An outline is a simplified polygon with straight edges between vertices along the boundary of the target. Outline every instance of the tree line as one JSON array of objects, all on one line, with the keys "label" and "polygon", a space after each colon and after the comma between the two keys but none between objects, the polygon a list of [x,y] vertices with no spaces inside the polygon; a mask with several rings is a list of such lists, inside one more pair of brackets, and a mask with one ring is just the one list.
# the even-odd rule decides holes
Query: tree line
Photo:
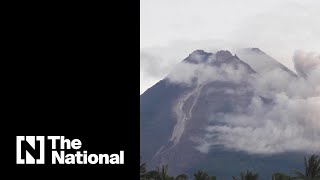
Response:
[{"label": "tree line", "polygon": [[[199,170],[192,175],[194,176],[189,178],[186,174],[181,174],[177,176],[170,176],[168,172],[168,165],[163,165],[158,167],[154,170],[147,171],[146,163],[140,163],[140,180],[186,180],[190,179],[195,180],[216,180],[216,176],[210,176],[206,171]],[[284,173],[279,172],[275,173],[271,176],[271,180],[320,180],[320,157],[317,155],[312,155],[308,157],[304,157],[304,171],[297,170],[293,170],[293,176],[288,175]],[[231,178],[234,180],[258,180],[259,176],[258,173],[247,170],[248,171],[240,172],[239,177],[232,176]]]}]

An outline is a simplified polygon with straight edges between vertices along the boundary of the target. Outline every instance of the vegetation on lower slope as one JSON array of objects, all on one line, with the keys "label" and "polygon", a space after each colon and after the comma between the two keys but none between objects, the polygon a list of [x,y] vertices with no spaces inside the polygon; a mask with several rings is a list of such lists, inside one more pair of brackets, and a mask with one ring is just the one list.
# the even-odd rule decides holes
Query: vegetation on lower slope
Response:
[{"label": "vegetation on lower slope", "polygon": [[[206,171],[199,170],[192,175],[194,176],[189,178],[186,174],[181,174],[175,177],[168,174],[168,165],[163,165],[160,167],[158,167],[154,170],[147,171],[146,164],[141,162],[140,167],[140,180],[186,180],[190,179],[195,180],[216,180],[216,176],[210,176]],[[320,157],[317,155],[312,155],[309,157],[304,157],[304,171],[297,170],[293,170],[294,175],[292,176],[279,172],[275,173],[271,176],[271,180],[320,180]],[[259,180],[259,174],[248,170],[244,172],[240,172],[239,177],[229,176],[234,180]]]}]

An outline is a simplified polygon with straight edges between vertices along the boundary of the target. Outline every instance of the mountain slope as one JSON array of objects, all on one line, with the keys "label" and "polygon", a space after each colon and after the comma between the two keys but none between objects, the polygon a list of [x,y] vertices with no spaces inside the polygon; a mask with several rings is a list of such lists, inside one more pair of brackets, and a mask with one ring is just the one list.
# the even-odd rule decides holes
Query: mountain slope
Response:
[{"label": "mountain slope", "polygon": [[297,77],[297,75],[292,71],[282,64],[258,48],[245,48],[237,51],[236,53],[242,60],[248,64],[259,73],[264,74],[264,73],[268,73],[275,70],[281,70],[295,77]]},{"label": "mountain slope", "polygon": [[[261,67],[255,66],[258,70],[254,69],[248,64],[243,61],[237,56],[232,54],[228,51],[219,51],[216,53],[208,53],[202,50],[196,50],[180,63],[166,78],[162,80],[142,94],[140,98],[140,112],[141,116],[140,121],[140,141],[141,154],[143,158],[151,168],[163,164],[168,164],[170,173],[174,174],[183,173],[191,173],[198,169],[204,169],[222,179],[230,179],[231,175],[236,175],[242,170],[249,168],[259,170],[262,177],[266,177],[276,171],[280,171],[288,172],[290,168],[300,166],[300,161],[301,155],[296,153],[281,155],[267,155],[251,154],[246,152],[228,148],[219,142],[220,135],[216,132],[212,133],[212,129],[220,128],[225,126],[226,121],[230,121],[229,117],[246,115],[252,113],[250,107],[257,98],[263,106],[271,107],[274,101],[266,96],[257,94],[253,83],[257,73],[268,73]],[[280,69],[292,76],[296,75],[272,59],[271,66],[263,66],[270,70]],[[264,61],[268,62],[271,59],[263,53]]]}]

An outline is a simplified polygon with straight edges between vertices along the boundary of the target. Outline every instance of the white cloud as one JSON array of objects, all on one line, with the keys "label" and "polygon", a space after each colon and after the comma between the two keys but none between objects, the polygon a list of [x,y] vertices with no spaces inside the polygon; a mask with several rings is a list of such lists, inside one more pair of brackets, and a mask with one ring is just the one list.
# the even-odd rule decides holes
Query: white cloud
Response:
[{"label": "white cloud", "polygon": [[[263,74],[263,76],[257,75],[255,79],[251,81],[255,94],[249,106],[245,111],[241,112],[222,114],[224,113],[213,114],[213,117],[218,118],[219,124],[211,125],[206,129],[207,133],[204,140],[200,141],[197,149],[204,153],[208,152],[209,150],[204,151],[203,148],[209,149],[217,145],[222,145],[226,148],[256,154],[266,154],[279,153],[291,151],[312,152],[320,152],[320,93],[319,89],[320,69],[319,54],[311,53],[307,53],[300,51],[295,55],[296,68],[301,68],[304,75],[307,74],[307,78],[303,77],[297,78],[287,75],[283,72],[274,70]],[[260,96],[274,100],[271,104],[264,103]]]},{"label": "white cloud", "polygon": [[319,111],[320,105],[320,98],[318,97],[302,99],[296,99],[290,98],[284,94],[278,94],[275,100],[275,104],[271,107],[263,104],[262,101],[259,97],[255,97],[250,104],[248,112],[243,114],[224,114],[221,119],[224,123],[224,125],[209,126],[207,129],[208,133],[215,138],[208,138],[205,142],[200,144],[198,148],[202,149],[203,146],[208,147],[208,144],[214,147],[214,145],[222,145],[226,148],[238,151],[242,151],[255,154],[262,154],[279,153],[291,151],[310,152],[320,152],[320,123],[319,119],[320,115]]},{"label": "white cloud", "polygon": [[311,73],[317,69],[315,68],[319,68],[320,64],[320,55],[314,52],[308,53],[302,52],[304,51],[298,50],[300,51],[296,51],[293,59],[297,73],[299,73],[299,75],[306,78],[309,73]]},{"label": "white cloud", "polygon": [[[291,62],[292,56],[296,49],[304,49],[310,51],[318,51],[320,44],[320,25],[319,21],[320,13],[319,9],[320,5],[320,1],[316,0],[270,0],[266,1],[258,0],[241,0],[237,1],[229,0],[164,0],[160,1],[154,0],[142,0],[140,7],[140,42],[141,51],[147,52],[156,57],[161,57],[163,63],[173,65],[179,62],[195,49],[203,49],[211,52],[220,49],[227,49],[231,51],[239,48],[252,47],[257,47],[278,60],[289,68],[294,69],[293,63]],[[141,86],[149,87],[144,82],[149,80],[148,74],[141,77]],[[154,84],[165,76],[159,76],[152,81]],[[165,75],[170,72],[170,68],[161,69]],[[141,93],[147,88],[141,88]],[[152,69],[158,68],[155,64]]]}]

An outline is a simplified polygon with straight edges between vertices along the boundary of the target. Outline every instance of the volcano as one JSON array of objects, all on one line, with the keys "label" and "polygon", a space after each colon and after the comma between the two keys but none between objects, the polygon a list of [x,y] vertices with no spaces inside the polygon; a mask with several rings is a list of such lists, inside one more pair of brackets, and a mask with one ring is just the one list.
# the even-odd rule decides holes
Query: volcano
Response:
[{"label": "volcano", "polygon": [[[255,145],[252,140],[258,129],[246,126],[247,120],[252,124],[266,123],[259,120],[256,114],[268,114],[268,111],[274,107],[276,102],[272,93],[278,91],[272,86],[265,85],[261,79],[278,73],[287,80],[294,81],[299,77],[292,71],[258,48],[246,48],[238,51],[234,54],[227,50],[223,50],[213,53],[197,50],[193,52],[173,69],[167,76],[143,93],[140,97],[140,148],[141,156],[150,169],[163,164],[168,164],[170,173],[175,174],[185,173],[190,175],[198,169],[204,170],[220,179],[229,179],[233,176],[237,176],[239,172],[248,169],[259,172],[260,177],[270,178],[272,173],[279,172],[291,173],[293,169],[302,168],[303,155],[307,152],[295,151],[286,151],[279,148],[276,143],[264,140],[262,145]],[[245,127],[248,135],[252,130],[252,136],[248,138],[244,136],[240,138],[241,132]],[[257,106],[267,112],[254,112]],[[238,138],[231,138],[227,136],[239,133]],[[242,128],[233,127],[240,123]],[[229,133],[230,127],[234,130]],[[262,91],[268,87],[270,90]]]}]

